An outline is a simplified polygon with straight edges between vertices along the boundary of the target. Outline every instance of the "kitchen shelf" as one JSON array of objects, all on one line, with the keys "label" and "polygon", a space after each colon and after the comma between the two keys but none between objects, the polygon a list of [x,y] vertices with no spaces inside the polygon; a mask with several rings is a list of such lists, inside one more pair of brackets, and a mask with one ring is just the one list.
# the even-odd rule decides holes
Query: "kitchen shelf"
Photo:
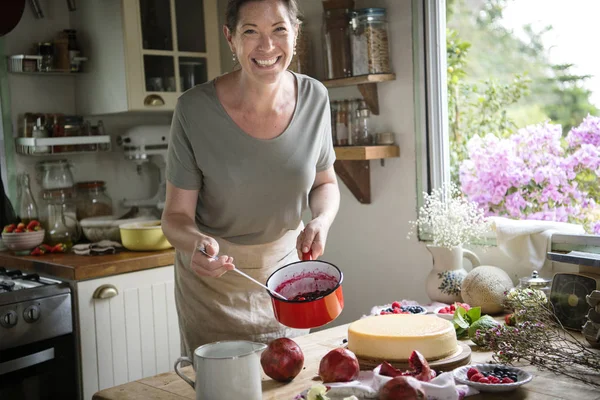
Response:
[{"label": "kitchen shelf", "polygon": [[[109,135],[100,135],[98,136],[55,137],[53,138],[26,138],[20,137],[15,139],[16,145],[16,152],[23,155],[38,156],[59,155],[85,153],[90,153],[110,151],[111,145],[111,140]],[[36,148],[48,146],[48,152],[40,153],[36,152]],[[68,148],[73,146],[74,150],[61,151],[63,146]]]},{"label": "kitchen shelf", "polygon": [[377,83],[396,80],[396,74],[372,74],[368,75],[364,75],[352,77],[328,80],[321,81],[327,88],[334,88],[350,86],[357,86],[371,112],[375,115],[379,115],[379,105]]},{"label": "kitchen shelf", "polygon": [[[69,70],[59,70],[55,69],[51,71],[40,71],[42,60],[42,56],[36,55],[13,55],[7,57],[8,65],[8,72],[16,74],[37,75],[74,76],[79,74],[82,72],[73,72]],[[26,59],[27,60],[35,62],[36,71],[24,71]],[[79,64],[88,60],[88,57],[75,57],[74,60],[79,63]]]},{"label": "kitchen shelf", "polygon": [[376,146],[338,146],[334,147],[336,154],[336,160],[334,166],[335,171],[340,178],[361,204],[371,204],[370,175],[370,160],[400,157],[400,148],[396,145],[378,145]]}]

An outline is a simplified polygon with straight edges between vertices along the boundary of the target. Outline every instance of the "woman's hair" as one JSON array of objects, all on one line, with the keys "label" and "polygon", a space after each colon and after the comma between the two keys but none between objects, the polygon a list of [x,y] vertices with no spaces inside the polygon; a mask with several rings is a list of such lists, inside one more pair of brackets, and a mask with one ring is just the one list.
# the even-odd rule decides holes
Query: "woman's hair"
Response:
[{"label": "woman's hair", "polygon": [[[239,18],[239,12],[241,7],[245,4],[254,1],[263,1],[261,0],[229,0],[227,6],[225,19],[225,23],[228,28],[231,32],[235,32]],[[289,14],[290,20],[293,24],[298,22],[299,13],[298,4],[298,0],[278,0],[285,5],[287,9]]]}]

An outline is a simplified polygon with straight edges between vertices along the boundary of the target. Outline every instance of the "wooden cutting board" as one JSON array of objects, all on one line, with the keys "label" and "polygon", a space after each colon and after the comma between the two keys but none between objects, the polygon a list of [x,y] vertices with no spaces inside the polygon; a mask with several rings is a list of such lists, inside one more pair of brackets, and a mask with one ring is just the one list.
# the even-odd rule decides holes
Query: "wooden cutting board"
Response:
[{"label": "wooden cutting board", "polygon": [[[466,344],[460,341],[456,352],[448,357],[433,361],[428,361],[430,368],[441,372],[451,371],[456,368],[470,363],[471,359],[471,348]],[[405,370],[410,368],[408,362],[399,362],[377,359],[366,359],[357,356],[361,370],[372,370],[384,361],[387,361],[394,367],[401,370]]]}]

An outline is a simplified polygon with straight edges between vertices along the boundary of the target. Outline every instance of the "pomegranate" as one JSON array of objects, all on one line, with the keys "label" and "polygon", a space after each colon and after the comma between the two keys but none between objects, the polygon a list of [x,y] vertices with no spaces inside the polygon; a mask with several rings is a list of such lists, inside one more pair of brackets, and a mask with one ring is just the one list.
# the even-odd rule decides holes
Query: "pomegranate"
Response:
[{"label": "pomegranate", "polygon": [[267,347],[263,352],[260,359],[261,365],[266,375],[277,381],[284,382],[288,382],[294,379],[301,371],[304,363],[304,356],[300,347],[292,340],[288,338],[279,338],[270,342]]},{"label": "pomegranate", "polygon": [[416,378],[417,380],[427,382],[436,377],[436,372],[432,370],[424,356],[418,351],[414,350],[411,355],[408,361],[410,369],[403,371],[397,369],[384,360],[379,370],[379,374],[390,377],[403,376],[410,376]]},{"label": "pomegranate", "polygon": [[357,378],[360,370],[358,360],[353,352],[344,348],[336,348],[327,353],[320,361],[319,370],[319,375],[324,383],[335,382],[348,382]]},{"label": "pomegranate", "polygon": [[379,400],[415,400],[426,399],[425,393],[421,387],[420,382],[410,377],[400,376],[396,376],[385,384],[379,391]]}]

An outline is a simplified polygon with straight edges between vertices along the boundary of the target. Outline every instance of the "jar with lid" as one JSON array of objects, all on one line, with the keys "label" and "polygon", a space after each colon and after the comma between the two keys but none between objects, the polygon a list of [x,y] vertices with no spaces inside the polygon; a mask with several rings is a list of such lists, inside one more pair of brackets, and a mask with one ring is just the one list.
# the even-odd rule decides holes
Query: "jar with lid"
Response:
[{"label": "jar with lid", "polygon": [[43,43],[38,43],[38,55],[41,56],[41,60],[39,62],[39,70],[42,72],[51,72],[54,68],[54,47],[53,43],[49,42],[45,42]]},{"label": "jar with lid", "polygon": [[351,32],[350,25],[352,14],[351,9],[331,9],[324,12],[323,30],[326,73],[326,79],[335,79],[348,77],[352,77],[352,62],[350,38]]},{"label": "jar with lid", "polygon": [[369,74],[378,74],[391,73],[391,69],[389,57],[388,31],[385,8],[366,8],[355,10],[352,20],[352,58],[353,72],[354,76]]},{"label": "jar with lid", "polygon": [[369,121],[370,117],[370,110],[368,109],[364,100],[361,100],[356,113],[356,123],[354,143],[357,145],[371,145],[373,142],[373,134],[372,134]]},{"label": "jar with lid", "polygon": [[[63,131],[65,137],[76,137],[83,136],[82,130],[83,128],[83,117],[79,116],[64,116],[64,122]],[[63,147],[65,152],[71,152],[76,151],[81,149],[77,145],[67,145]]]},{"label": "jar with lid", "polygon": [[552,279],[549,279],[540,277],[538,271],[534,270],[531,276],[523,277],[519,279],[518,289],[525,289],[527,288],[540,290],[545,293],[546,297],[549,298],[552,283]]},{"label": "jar with lid", "polygon": [[112,200],[106,192],[105,181],[89,181],[87,182],[79,182],[76,184],[77,196],[77,219],[80,220],[86,218],[100,216],[109,216],[113,214],[113,207]]},{"label": "jar with lid", "polygon": [[65,189],[59,189],[45,190],[42,192],[43,206],[44,211],[41,216],[42,224],[47,227],[45,241],[50,245],[54,245],[62,243],[69,249],[81,238],[81,229],[76,216],[76,194],[73,188],[67,188]]},{"label": "jar with lid", "polygon": [[299,19],[299,24],[298,35],[294,51],[294,55],[288,69],[297,73],[308,75],[312,75],[310,60],[311,43],[308,34],[306,23],[303,19]]},{"label": "jar with lid", "polygon": [[42,161],[36,164],[36,169],[38,173],[38,182],[44,190],[62,189],[71,188],[74,186],[74,179],[71,170],[72,166],[67,159],[60,159],[58,160],[50,160]]}]

